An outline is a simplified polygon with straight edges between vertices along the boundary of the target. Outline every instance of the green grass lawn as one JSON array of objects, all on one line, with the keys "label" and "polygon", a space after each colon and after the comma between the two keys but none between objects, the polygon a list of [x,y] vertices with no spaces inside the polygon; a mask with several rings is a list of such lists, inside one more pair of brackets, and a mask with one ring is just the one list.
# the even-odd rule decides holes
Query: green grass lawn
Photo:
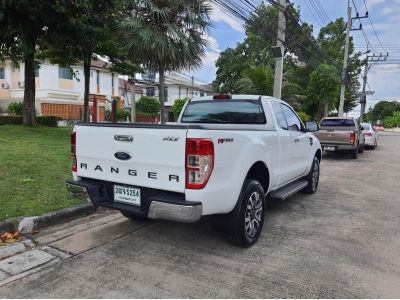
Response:
[{"label": "green grass lawn", "polygon": [[0,220],[21,216],[34,216],[80,203],[80,201],[69,196],[64,185],[65,180],[71,178],[70,137],[71,128],[29,127],[6,125],[0,127]]}]

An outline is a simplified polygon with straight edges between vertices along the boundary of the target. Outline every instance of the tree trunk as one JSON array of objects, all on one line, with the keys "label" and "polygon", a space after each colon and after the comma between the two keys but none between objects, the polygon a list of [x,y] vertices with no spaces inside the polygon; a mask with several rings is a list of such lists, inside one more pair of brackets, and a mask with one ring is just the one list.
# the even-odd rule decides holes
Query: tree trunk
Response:
[{"label": "tree trunk", "polygon": [[328,116],[329,108],[329,101],[327,100],[325,100],[324,107],[324,117],[327,117]]},{"label": "tree trunk", "polygon": [[165,80],[164,71],[165,73],[164,69],[163,64],[160,64],[159,71],[159,92],[160,110],[161,120],[160,118],[161,124],[165,124],[165,111],[164,92]]},{"label": "tree trunk", "polygon": [[25,64],[24,75],[25,76],[24,83],[24,88],[23,109],[23,124],[26,126],[35,126],[35,87],[34,58],[35,48],[36,42],[34,38],[27,43],[29,48],[26,53],[24,59]]},{"label": "tree trunk", "polygon": [[88,55],[84,58],[84,109],[83,120],[84,122],[88,122],[90,120],[89,115],[89,101],[90,81],[90,73],[91,59],[91,55],[92,54]]},{"label": "tree trunk", "polygon": [[136,107],[135,90],[135,84],[133,80],[131,80],[131,122],[134,123],[136,122]]}]

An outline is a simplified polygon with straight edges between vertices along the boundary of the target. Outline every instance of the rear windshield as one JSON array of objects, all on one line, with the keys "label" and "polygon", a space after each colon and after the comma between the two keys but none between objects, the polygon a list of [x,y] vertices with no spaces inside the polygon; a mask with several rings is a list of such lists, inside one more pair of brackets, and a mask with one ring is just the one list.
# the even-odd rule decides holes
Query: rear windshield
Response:
[{"label": "rear windshield", "polygon": [[323,126],[331,126],[344,127],[348,127],[355,126],[354,121],[351,119],[323,119],[320,125]]},{"label": "rear windshield", "polygon": [[360,124],[362,125],[364,130],[371,130],[371,128],[370,124]]},{"label": "rear windshield", "polygon": [[265,124],[266,121],[263,109],[260,100],[208,100],[204,101],[199,101],[189,102],[183,115],[181,121],[183,123],[210,123],[208,124],[216,123],[239,124]]}]

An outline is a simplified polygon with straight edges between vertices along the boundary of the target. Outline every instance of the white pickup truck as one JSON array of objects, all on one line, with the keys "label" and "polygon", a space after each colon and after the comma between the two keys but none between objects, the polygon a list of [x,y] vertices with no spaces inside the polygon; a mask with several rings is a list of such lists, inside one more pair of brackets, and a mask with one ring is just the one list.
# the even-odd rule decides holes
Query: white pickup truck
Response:
[{"label": "white pickup truck", "polygon": [[267,199],[283,200],[299,191],[314,193],[318,185],[321,155],[321,147],[319,141],[311,132],[319,130],[319,125],[313,121],[304,125],[291,107],[284,102],[271,97],[248,95],[218,95],[191,99],[186,103],[176,125],[115,124],[109,123],[82,123],[75,126],[71,135],[71,153],[73,160],[73,180],[67,182],[67,187],[73,196],[93,202],[95,205],[119,210],[124,216],[134,219],[164,219],[185,222],[194,222],[206,215],[211,215],[216,227],[227,229],[231,241],[240,246],[248,247],[256,242],[262,229]]}]

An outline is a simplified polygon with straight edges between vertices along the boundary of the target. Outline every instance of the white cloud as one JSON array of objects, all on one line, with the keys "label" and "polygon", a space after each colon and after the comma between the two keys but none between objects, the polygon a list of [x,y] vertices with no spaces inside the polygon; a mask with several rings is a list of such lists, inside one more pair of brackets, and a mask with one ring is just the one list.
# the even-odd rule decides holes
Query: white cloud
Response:
[{"label": "white cloud", "polygon": [[212,11],[210,17],[212,21],[216,21],[216,22],[220,21],[225,23],[231,27],[234,30],[238,32],[244,32],[244,29],[242,24],[222,10],[220,7],[212,3],[211,2]]},{"label": "white cloud", "polygon": [[387,1],[388,0],[367,0],[366,3],[366,4],[368,8],[369,9],[370,9],[374,6],[378,5]]},{"label": "white cloud", "polygon": [[207,34],[203,37],[207,40],[208,44],[208,48],[215,52],[220,52],[219,45],[218,41],[213,37],[208,34]]}]

